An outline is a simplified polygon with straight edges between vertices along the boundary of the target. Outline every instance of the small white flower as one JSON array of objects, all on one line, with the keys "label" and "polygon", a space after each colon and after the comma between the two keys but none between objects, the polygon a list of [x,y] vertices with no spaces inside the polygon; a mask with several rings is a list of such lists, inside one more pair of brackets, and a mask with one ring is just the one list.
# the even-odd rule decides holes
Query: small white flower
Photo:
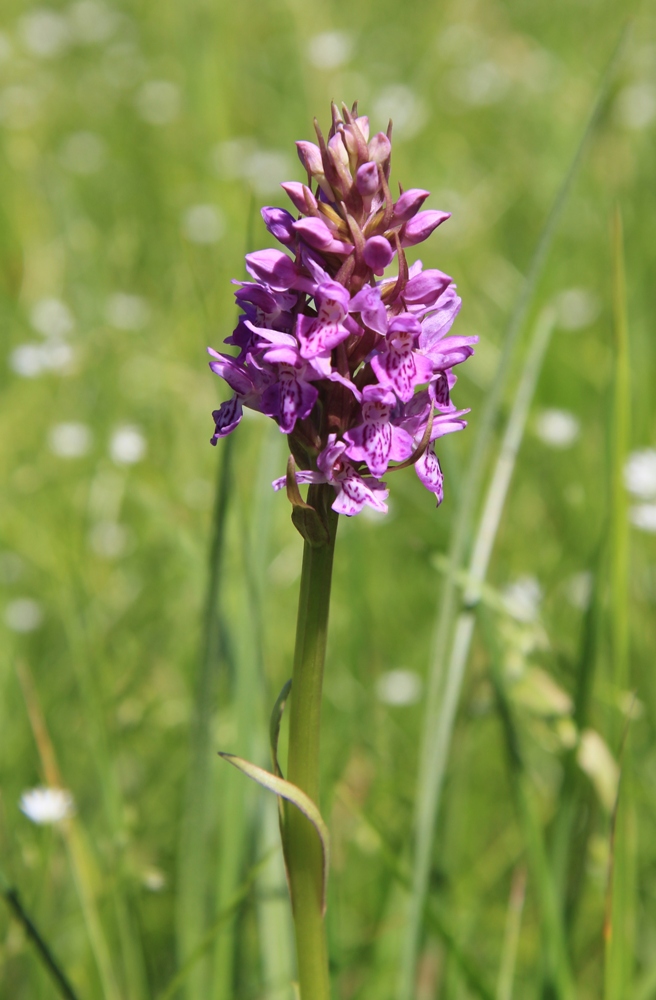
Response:
[{"label": "small white flower", "polygon": [[590,325],[598,317],[600,310],[598,297],[588,290],[581,288],[572,288],[559,293],[555,298],[554,303],[557,313],[559,327],[564,330],[575,331],[582,329]]},{"label": "small white flower", "polygon": [[396,669],[383,673],[376,682],[376,695],[381,702],[388,705],[397,707],[411,705],[417,703],[421,697],[422,685],[422,679],[416,672],[405,669]]},{"label": "small white flower", "polygon": [[9,367],[18,375],[25,378],[34,378],[41,374],[46,368],[44,355],[42,349],[43,345],[38,343],[28,343],[16,347],[11,353],[9,357]]},{"label": "small white flower", "polygon": [[220,177],[231,180],[243,177],[244,173],[244,165],[247,159],[257,151],[257,145],[254,139],[250,137],[241,137],[224,141],[215,146],[211,154],[213,168]]},{"label": "small white flower", "polygon": [[110,325],[118,329],[133,331],[139,330],[148,322],[150,315],[150,308],[146,300],[141,296],[123,293],[115,293],[108,298],[105,313],[107,321]]},{"label": "small white flower", "polygon": [[49,432],[49,442],[50,450],[56,455],[63,458],[76,458],[85,455],[90,449],[92,438],[91,430],[87,425],[77,422],[68,422],[54,425]]},{"label": "small white flower", "polygon": [[66,304],[59,299],[51,297],[39,300],[35,303],[30,312],[30,321],[33,328],[39,333],[46,337],[61,338],[71,333],[74,327],[74,319],[70,310]]},{"label": "small white flower", "polygon": [[624,479],[627,490],[636,497],[642,499],[656,499],[656,449],[647,448],[632,452],[627,459],[624,469]]},{"label": "small white flower", "polygon": [[465,103],[474,106],[488,106],[496,103],[504,97],[508,89],[509,81],[503,68],[491,60],[474,63],[470,66],[452,71],[450,81],[451,89],[455,96]]},{"label": "small white flower", "polygon": [[258,195],[264,195],[278,190],[280,183],[290,175],[290,166],[289,159],[286,154],[273,150],[256,150],[245,161],[244,175]]},{"label": "small white flower", "polygon": [[348,62],[353,48],[353,41],[346,33],[337,31],[328,31],[314,36],[309,40],[308,53],[309,60],[316,68],[329,70],[337,68]]},{"label": "small white flower", "polygon": [[112,560],[124,555],[128,547],[129,541],[128,533],[125,527],[117,523],[109,521],[101,521],[93,526],[89,534],[89,544],[92,550],[99,556],[105,559]]},{"label": "small white flower", "polygon": [[648,83],[638,83],[624,88],[617,96],[614,109],[617,121],[628,129],[639,130],[646,128],[656,120],[656,88]]},{"label": "small white flower", "polygon": [[217,207],[211,204],[199,204],[190,207],[183,213],[181,226],[183,234],[189,241],[200,244],[211,244],[217,242],[223,234],[225,228],[222,214]]},{"label": "small white flower", "polygon": [[387,119],[392,118],[394,125],[394,134],[403,138],[410,138],[419,133],[429,119],[428,110],[423,100],[416,95],[406,86],[401,84],[389,86],[382,91],[374,103],[374,113],[377,119],[387,124]]},{"label": "small white flower", "polygon": [[146,452],[146,441],[140,430],[132,425],[125,425],[116,429],[110,440],[110,455],[117,464],[135,464],[143,458]]},{"label": "small white flower", "polygon": [[630,519],[633,525],[639,529],[649,533],[656,533],[656,503],[644,503],[632,507],[630,511]]},{"label": "small white flower", "polygon": [[63,789],[48,787],[37,787],[26,791],[22,795],[19,802],[19,808],[35,824],[43,825],[59,823],[74,814],[75,810],[74,800],[71,792]]},{"label": "small white flower", "polygon": [[145,870],[142,875],[142,882],[145,888],[151,892],[161,892],[166,886],[167,882],[166,875],[159,869],[152,867]]},{"label": "small white flower", "polygon": [[28,633],[39,628],[43,620],[41,605],[36,601],[30,598],[17,598],[6,605],[4,613],[4,619],[8,628],[19,633]]},{"label": "small white flower", "polygon": [[143,84],[137,94],[136,101],[137,110],[142,119],[152,125],[160,126],[168,124],[177,118],[180,112],[181,100],[180,90],[175,83],[163,80],[153,80]]},{"label": "small white flower", "polygon": [[83,44],[97,44],[108,40],[116,30],[119,18],[117,12],[99,0],[78,0],[69,7],[69,23],[75,40]]},{"label": "small white flower", "polygon": [[592,574],[588,571],[582,571],[571,576],[565,583],[565,590],[568,601],[574,607],[583,611],[589,607],[592,596],[593,578]]},{"label": "small white flower", "polygon": [[518,621],[528,623],[536,621],[539,615],[540,604],[542,599],[542,589],[538,580],[534,576],[524,575],[505,587],[503,591],[504,601],[507,611]]},{"label": "small white flower", "polygon": [[105,144],[101,137],[92,132],[82,131],[70,135],[64,142],[60,152],[60,159],[63,166],[71,173],[82,176],[90,175],[97,172],[103,165],[106,153]]},{"label": "small white flower", "polygon": [[37,8],[22,17],[19,23],[20,32],[25,46],[32,55],[43,58],[53,58],[61,54],[69,45],[70,37],[68,24],[65,17],[53,10],[46,8]]},{"label": "small white flower", "polygon": [[573,445],[580,433],[580,424],[576,416],[568,411],[557,409],[545,409],[537,416],[535,424],[535,431],[538,437],[544,444],[557,449],[565,449]]}]

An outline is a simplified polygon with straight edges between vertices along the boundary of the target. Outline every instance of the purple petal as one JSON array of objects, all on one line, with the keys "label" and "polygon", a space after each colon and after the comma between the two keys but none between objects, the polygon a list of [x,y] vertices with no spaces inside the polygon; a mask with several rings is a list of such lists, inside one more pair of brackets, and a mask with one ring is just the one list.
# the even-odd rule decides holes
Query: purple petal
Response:
[{"label": "purple petal", "polygon": [[350,313],[359,312],[365,325],[376,332],[383,335],[387,332],[388,325],[386,309],[381,299],[379,289],[370,286],[366,286],[352,298],[349,307]]},{"label": "purple petal", "polygon": [[283,209],[275,207],[265,207],[261,209],[261,214],[266,226],[270,233],[284,245],[290,247],[296,243],[296,236],[293,227],[295,221],[293,216],[287,211]]},{"label": "purple petal", "polygon": [[345,432],[344,438],[349,444],[346,454],[353,460],[359,462],[365,462],[373,475],[378,477],[384,474],[388,467],[392,443],[392,428],[389,423],[377,422],[368,422]]},{"label": "purple petal", "polygon": [[243,365],[235,360],[232,356],[220,354],[209,347],[208,352],[215,360],[209,363],[211,370],[220,377],[224,379],[233,390],[241,395],[245,395],[253,390],[253,380]]},{"label": "purple petal", "polygon": [[443,474],[437,457],[432,447],[429,446],[422,456],[415,462],[415,469],[418,476],[423,485],[431,492],[435,494],[437,501],[437,507],[443,502]]},{"label": "purple petal", "polygon": [[422,320],[422,331],[419,341],[419,346],[424,349],[429,349],[448,332],[461,308],[461,298],[456,294],[455,285],[451,284],[436,302],[436,310]]},{"label": "purple petal", "polygon": [[[297,470],[295,473],[295,479],[298,485],[313,483],[319,483],[326,482],[325,478],[321,473],[310,470]],[[274,491],[279,491],[286,487],[286,475],[273,480],[272,485]]]},{"label": "purple petal", "polygon": [[379,132],[370,140],[368,144],[370,160],[384,167],[389,159],[391,152],[391,144],[387,136],[383,133]]},{"label": "purple petal", "polygon": [[436,416],[434,419],[431,434],[431,442],[447,434],[463,430],[467,425],[467,421],[460,419],[463,415],[468,413],[469,409],[463,410]]},{"label": "purple petal", "polygon": [[369,141],[369,120],[368,116],[360,116],[355,119],[355,123],[358,127],[365,141]]},{"label": "purple petal", "polygon": [[432,210],[420,212],[407,222],[401,231],[401,245],[404,247],[409,247],[422,242],[427,239],[436,228],[450,217],[451,213]]},{"label": "purple petal", "polygon": [[393,213],[391,226],[396,226],[406,222],[415,216],[430,193],[421,189],[410,189],[402,194],[393,206]]},{"label": "purple petal", "polygon": [[375,163],[370,162],[362,165],[358,168],[356,176],[356,186],[359,192],[362,196],[371,198],[378,190],[380,184],[379,179],[378,169]]},{"label": "purple petal", "polygon": [[339,240],[335,240],[332,231],[322,219],[315,217],[300,219],[294,223],[294,229],[309,246],[330,253],[345,255],[352,253],[354,249],[353,245]]},{"label": "purple petal", "polygon": [[436,302],[452,282],[451,277],[436,269],[428,269],[422,271],[408,280],[403,292],[403,297],[407,304],[419,304],[430,306]]},{"label": "purple petal", "polygon": [[246,268],[252,276],[268,285],[275,291],[287,291],[294,285],[297,275],[293,261],[284,252],[273,249],[260,250],[246,255]]},{"label": "purple petal", "polygon": [[215,423],[215,431],[209,442],[215,446],[220,438],[226,437],[237,427],[241,420],[243,415],[242,402],[237,394],[230,399],[223,402],[218,410],[213,411],[212,416]]},{"label": "purple petal", "polygon": [[394,256],[394,252],[387,239],[381,236],[374,236],[367,240],[364,247],[363,256],[366,264],[373,270],[376,275],[382,275],[385,269],[390,263]]},{"label": "purple petal", "polygon": [[336,433],[331,433],[328,437],[327,445],[317,457],[317,464],[318,468],[325,476],[327,481],[332,481],[334,464],[341,459],[347,447],[343,441],[337,441]]},{"label": "purple petal", "polygon": [[307,185],[297,182],[285,182],[280,185],[285,191],[296,209],[305,215],[309,210],[317,211],[317,203],[316,199]]},{"label": "purple petal", "polygon": [[385,352],[372,358],[371,366],[380,384],[393,390],[400,399],[405,402],[409,401],[414,393],[414,388],[418,385],[429,381],[433,373],[432,366],[429,361],[411,350],[399,350],[390,344]]},{"label": "purple petal", "polygon": [[446,337],[438,341],[432,349],[424,351],[425,355],[430,359],[436,370],[444,370],[463,362],[475,352],[472,345],[478,342],[478,336],[469,337]]},{"label": "purple petal", "polygon": [[323,174],[323,165],[320,148],[313,143],[306,141],[297,141],[296,143],[299,159],[309,175]]},{"label": "purple petal", "polygon": [[349,470],[341,474],[340,480],[334,484],[337,491],[337,497],[332,507],[336,512],[351,516],[358,513],[367,505],[380,512],[387,513],[388,508],[385,502],[389,492],[384,485],[368,477],[364,479],[353,470]]},{"label": "purple petal", "polygon": [[318,397],[318,391],[313,385],[300,379],[297,374],[291,366],[280,366],[278,377],[278,381],[268,388],[262,397],[262,406],[268,414],[277,418],[281,432],[289,435],[293,430],[297,420],[303,419],[309,415]]}]

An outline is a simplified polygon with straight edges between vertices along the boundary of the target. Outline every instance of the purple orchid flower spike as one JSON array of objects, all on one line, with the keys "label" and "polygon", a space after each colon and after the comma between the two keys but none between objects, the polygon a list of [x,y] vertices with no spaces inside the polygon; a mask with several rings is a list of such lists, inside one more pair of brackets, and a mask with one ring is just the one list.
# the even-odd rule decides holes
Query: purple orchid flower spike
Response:
[{"label": "purple orchid flower spike", "polygon": [[[263,223],[283,248],[256,251],[245,258],[250,281],[240,282],[235,298],[243,313],[227,342],[240,350],[237,357],[212,351],[211,369],[228,383],[235,394],[214,411],[214,443],[238,426],[245,406],[263,413],[277,422],[300,466],[296,471],[297,484],[329,483],[335,492],[334,509],[351,516],[367,506],[383,510],[388,491],[379,478],[398,465],[414,464],[420,482],[442,502],[443,478],[434,444],[442,436],[465,428],[465,410],[458,410],[450,397],[457,381],[453,369],[473,354],[476,336],[450,334],[462,304],[451,278],[439,269],[425,269],[420,260],[408,267],[402,249],[422,242],[449,218],[449,213],[426,206],[430,192],[421,188],[406,189],[394,201],[390,193],[391,133],[370,133],[368,118],[333,104],[331,127],[325,138],[317,124],[317,141],[296,144],[307,177],[282,184],[296,214],[275,205],[262,208]],[[399,276],[387,276],[396,264]]]}]

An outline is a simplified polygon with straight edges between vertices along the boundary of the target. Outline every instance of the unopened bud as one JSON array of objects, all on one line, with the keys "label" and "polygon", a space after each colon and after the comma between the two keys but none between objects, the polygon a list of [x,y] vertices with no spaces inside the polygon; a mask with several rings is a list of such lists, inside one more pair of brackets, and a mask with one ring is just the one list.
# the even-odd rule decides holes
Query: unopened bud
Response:
[{"label": "unopened bud", "polygon": [[385,269],[390,263],[394,256],[394,252],[387,239],[381,236],[374,236],[366,241],[364,248],[363,255],[366,264],[373,270],[376,275],[382,275]]},{"label": "unopened bud", "polygon": [[401,231],[401,243],[403,247],[413,246],[426,240],[437,227],[449,218],[451,213],[442,212],[433,210],[429,210],[420,212],[407,222]]},{"label": "unopened bud", "polygon": [[285,191],[296,209],[303,214],[314,214],[317,210],[317,203],[316,199],[309,188],[305,185],[299,182],[285,182],[280,185]]},{"label": "unopened bud", "polygon": [[393,207],[393,214],[391,225],[396,226],[408,221],[415,216],[428,196],[430,192],[420,189],[411,189],[401,194],[399,198],[395,203]]},{"label": "unopened bud", "polygon": [[373,162],[369,162],[359,167],[356,176],[356,186],[361,196],[371,198],[379,189],[379,177],[377,164]]}]

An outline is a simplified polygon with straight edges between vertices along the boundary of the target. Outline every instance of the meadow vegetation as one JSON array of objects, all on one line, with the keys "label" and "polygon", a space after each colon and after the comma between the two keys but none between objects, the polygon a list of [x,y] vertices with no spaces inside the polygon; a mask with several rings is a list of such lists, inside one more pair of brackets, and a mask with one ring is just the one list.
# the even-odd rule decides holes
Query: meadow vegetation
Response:
[{"label": "meadow vegetation", "polygon": [[[471,408],[468,430],[441,443],[446,498],[438,511],[411,469],[393,477],[390,514],[340,518],[325,688],[322,807],[333,838],[328,924],[335,1000],[574,1000],[648,1000],[656,995],[656,433],[653,299],[656,136],[656,16],[645,3],[625,31],[629,5],[607,0],[378,3],[81,0],[44,6],[3,0],[0,32],[0,889],[13,887],[81,999],[108,1000],[292,1000],[293,938],[273,799],[216,757],[222,749],[268,766],[268,714],[291,670],[302,543],[271,480],[285,472],[287,442],[270,421],[250,413],[234,436],[211,449],[212,411],[228,392],[208,371],[205,348],[219,346],[235,324],[232,278],[244,278],[243,252],[272,245],[257,208],[287,203],[279,181],[304,179],[293,141],[313,138],[312,117],[327,126],[330,100],[358,101],[378,130],[394,119],[392,182],[433,191],[427,206],[453,212],[422,250],[423,263],[453,275],[464,305],[453,332],[480,335],[477,353],[461,370],[456,403]],[[12,1000],[50,1000],[57,988],[15,911],[0,908],[0,994]],[[57,824],[30,821],[20,796],[40,784],[70,790],[75,810]]]}]

